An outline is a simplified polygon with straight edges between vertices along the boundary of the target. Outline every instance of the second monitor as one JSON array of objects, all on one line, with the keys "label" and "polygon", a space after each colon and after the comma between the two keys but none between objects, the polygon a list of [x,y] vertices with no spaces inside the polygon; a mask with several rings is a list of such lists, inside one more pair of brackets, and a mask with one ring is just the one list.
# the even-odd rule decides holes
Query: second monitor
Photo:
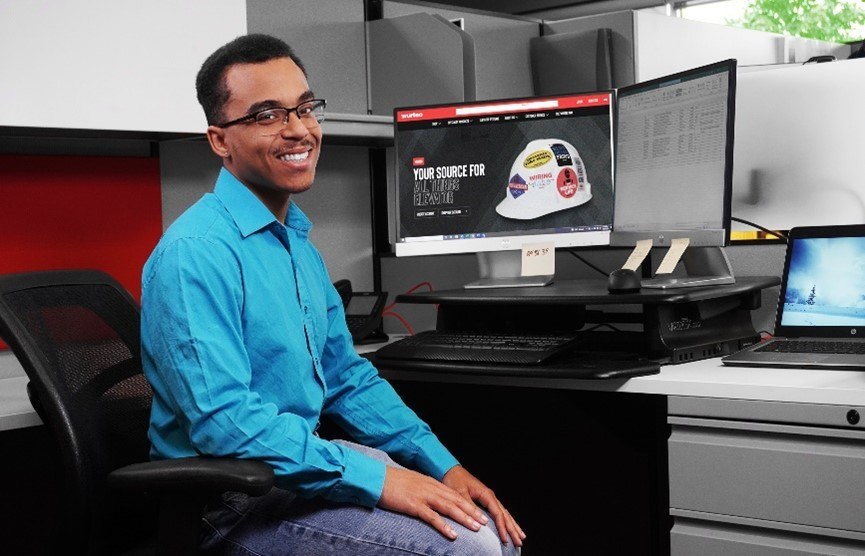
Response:
[{"label": "second monitor", "polygon": [[570,95],[400,108],[394,111],[397,191],[397,256],[478,252],[482,280],[473,286],[542,285],[552,278],[521,277],[519,263],[522,245],[541,243],[562,247],[608,244],[613,217],[613,95],[611,91]]},{"label": "second monitor", "polygon": [[735,112],[736,60],[730,59],[619,89],[617,96],[617,128],[615,216],[611,244],[617,246],[632,246],[641,240],[652,240],[654,246],[670,246],[673,239],[688,238],[689,244],[683,258],[689,278],[663,277],[652,282],[644,281],[642,287],[681,287],[731,283],[735,282],[729,263],[722,249],[729,242]]}]

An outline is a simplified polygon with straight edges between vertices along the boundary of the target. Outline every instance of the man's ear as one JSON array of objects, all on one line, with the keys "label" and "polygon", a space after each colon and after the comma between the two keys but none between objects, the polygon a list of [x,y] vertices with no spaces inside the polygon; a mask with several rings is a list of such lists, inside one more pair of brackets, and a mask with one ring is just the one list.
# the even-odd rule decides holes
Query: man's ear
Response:
[{"label": "man's ear", "polygon": [[206,133],[208,141],[213,152],[218,156],[224,159],[229,157],[229,151],[225,136],[225,129],[215,126],[208,126]]}]

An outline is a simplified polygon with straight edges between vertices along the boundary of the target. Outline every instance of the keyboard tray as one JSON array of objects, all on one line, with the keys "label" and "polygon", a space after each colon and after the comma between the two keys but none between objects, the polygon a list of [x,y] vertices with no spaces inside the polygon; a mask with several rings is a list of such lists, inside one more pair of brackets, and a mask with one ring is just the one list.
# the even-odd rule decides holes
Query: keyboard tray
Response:
[{"label": "keyboard tray", "polygon": [[569,351],[538,365],[522,365],[487,363],[474,363],[435,361],[411,359],[404,360],[379,358],[376,353],[366,354],[376,367],[384,371],[389,371],[385,378],[397,378],[404,374],[425,373],[497,377],[568,378],[586,380],[609,379],[623,379],[660,373],[660,363],[630,353],[587,351]]},{"label": "keyboard tray", "polygon": [[492,363],[529,365],[538,364],[566,351],[577,343],[581,337],[580,333],[531,335],[425,331],[390,344],[378,350],[377,357],[385,359],[444,361],[472,363]]}]

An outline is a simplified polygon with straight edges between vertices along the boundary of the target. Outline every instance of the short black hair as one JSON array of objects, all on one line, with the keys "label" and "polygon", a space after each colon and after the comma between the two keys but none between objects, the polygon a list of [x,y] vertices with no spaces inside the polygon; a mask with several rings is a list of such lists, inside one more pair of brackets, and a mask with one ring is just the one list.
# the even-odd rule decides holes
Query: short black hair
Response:
[{"label": "short black hair", "polygon": [[219,48],[208,57],[202,65],[196,77],[196,90],[198,100],[204,110],[208,125],[214,125],[223,120],[222,110],[230,95],[225,77],[228,68],[237,64],[261,63],[278,58],[290,58],[301,70],[307,76],[304,65],[285,41],[272,36],[263,34],[249,34],[235,39]]}]

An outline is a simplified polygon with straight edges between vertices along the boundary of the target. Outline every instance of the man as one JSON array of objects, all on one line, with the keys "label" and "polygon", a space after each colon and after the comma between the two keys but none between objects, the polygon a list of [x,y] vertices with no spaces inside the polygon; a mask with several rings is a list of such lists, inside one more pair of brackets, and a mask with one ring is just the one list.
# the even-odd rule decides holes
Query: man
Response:
[{"label": "man", "polygon": [[[320,256],[307,238],[311,224],[290,198],[311,188],[321,145],[324,102],[312,94],[301,62],[284,42],[262,34],[239,37],[216,51],[204,62],[196,81],[198,97],[208,119],[207,136],[212,150],[224,162],[214,190],[186,211],[166,232],[143,269],[142,334],[144,369],[154,389],[150,434],[154,459],[204,455],[260,459],[274,467],[277,487],[262,498],[226,495],[223,506],[207,513],[203,549],[248,554],[515,554],[526,536],[490,489],[464,469],[367,361],[354,352],[341,304]],[[332,418],[363,445],[321,439],[315,434],[321,415]]]}]

